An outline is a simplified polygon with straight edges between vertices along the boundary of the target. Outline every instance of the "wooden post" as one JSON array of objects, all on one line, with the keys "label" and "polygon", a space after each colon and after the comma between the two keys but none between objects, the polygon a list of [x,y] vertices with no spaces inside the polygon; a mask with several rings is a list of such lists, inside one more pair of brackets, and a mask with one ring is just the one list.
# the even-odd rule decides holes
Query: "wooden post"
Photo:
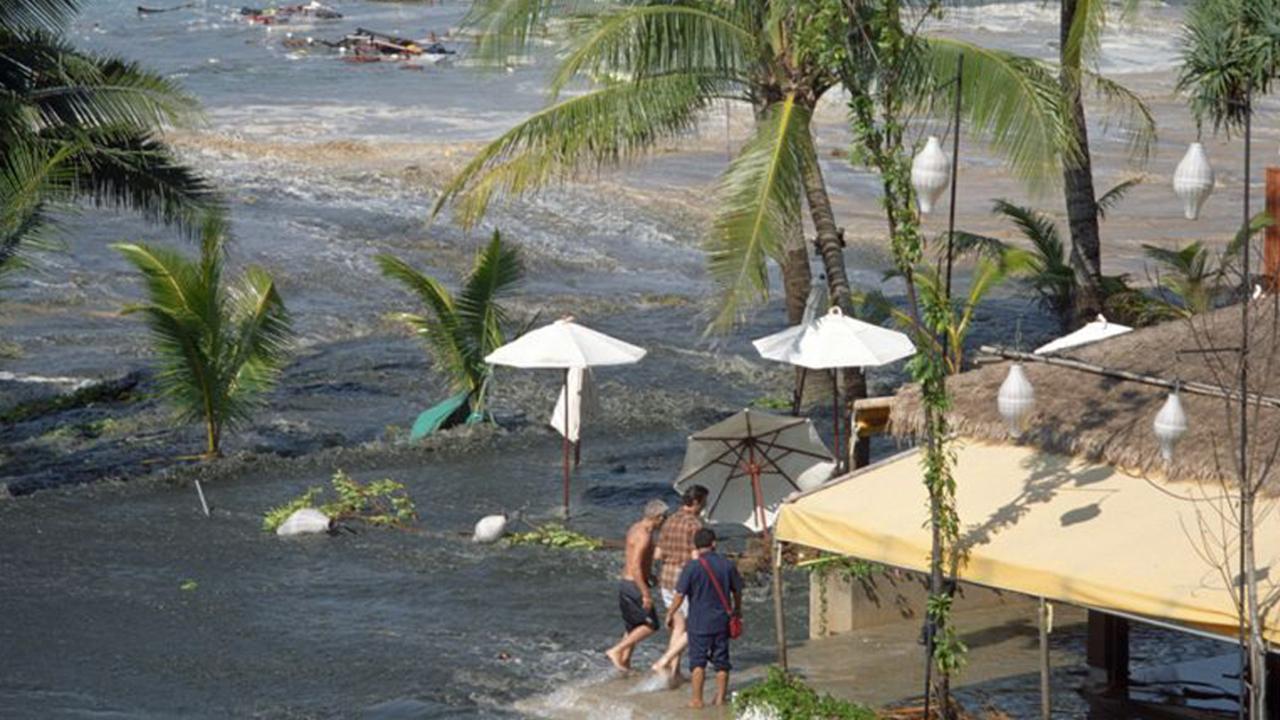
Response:
[{"label": "wooden post", "polygon": [[1263,284],[1268,291],[1273,292],[1280,290],[1280,167],[1266,167],[1265,177],[1266,211],[1274,224],[1266,228],[1264,246]]},{"label": "wooden post", "polygon": [[775,538],[772,544],[773,597],[778,664],[784,671],[788,670],[787,649],[783,596],[782,567],[782,543]]},{"label": "wooden post", "polygon": [[1039,653],[1041,697],[1041,720],[1051,720],[1052,713],[1050,667],[1049,640],[1049,620],[1050,607],[1044,598],[1039,598],[1038,622],[1039,630]]},{"label": "wooden post", "polygon": [[1126,693],[1129,681],[1129,626],[1127,620],[1096,611],[1090,610],[1088,616],[1087,664],[1090,669],[1090,684],[1100,691],[1111,693]]}]

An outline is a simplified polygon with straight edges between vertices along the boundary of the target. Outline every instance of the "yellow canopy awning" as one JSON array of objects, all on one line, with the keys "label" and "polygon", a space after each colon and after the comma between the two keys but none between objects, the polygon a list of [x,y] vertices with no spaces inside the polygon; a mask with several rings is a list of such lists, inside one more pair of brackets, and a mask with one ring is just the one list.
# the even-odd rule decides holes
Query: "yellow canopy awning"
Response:
[{"label": "yellow canopy awning", "polygon": [[[1235,525],[1221,521],[1220,512],[1231,512],[1219,489],[1189,484],[1166,484],[1128,474],[1118,469],[1021,446],[987,444],[965,439],[956,442],[957,506],[962,525],[961,542],[970,554],[958,577],[964,581],[1100,610],[1140,616],[1208,630],[1231,638],[1237,634],[1237,615],[1227,583],[1239,573]],[[930,546],[927,493],[922,482],[921,455],[913,450],[839,479],[782,507],[775,532],[780,540],[927,573]],[[1280,512],[1263,513],[1256,531],[1257,558],[1263,598],[1280,584]],[[1269,642],[1280,642],[1280,617],[1273,613],[1265,630]]]}]

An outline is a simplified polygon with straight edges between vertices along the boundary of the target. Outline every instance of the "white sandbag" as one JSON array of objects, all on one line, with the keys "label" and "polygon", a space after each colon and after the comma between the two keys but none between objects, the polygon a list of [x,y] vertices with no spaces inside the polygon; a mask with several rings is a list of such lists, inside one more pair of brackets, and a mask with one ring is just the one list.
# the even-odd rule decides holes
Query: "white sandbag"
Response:
[{"label": "white sandbag", "polygon": [[322,512],[314,508],[302,508],[290,515],[277,529],[277,536],[293,536],[307,534],[323,533],[329,531],[331,524],[330,518]]},{"label": "white sandbag", "polygon": [[505,533],[508,518],[505,514],[486,516],[477,522],[474,529],[473,542],[487,544],[496,542],[502,538]]}]

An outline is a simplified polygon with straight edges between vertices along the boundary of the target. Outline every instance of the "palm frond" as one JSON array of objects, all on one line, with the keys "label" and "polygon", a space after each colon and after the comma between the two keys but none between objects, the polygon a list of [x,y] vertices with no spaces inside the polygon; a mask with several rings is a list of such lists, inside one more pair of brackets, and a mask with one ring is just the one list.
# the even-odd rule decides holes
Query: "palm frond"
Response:
[{"label": "palm frond", "polygon": [[14,34],[33,31],[41,31],[54,32],[63,29],[68,21],[78,12],[80,4],[78,0],[6,0],[0,4],[0,31]]},{"label": "palm frond", "polygon": [[[1006,253],[1010,247],[1006,242],[997,238],[986,236],[965,231],[957,230],[952,237],[952,251],[956,256],[975,255],[979,257],[998,258]],[[945,237],[939,242],[945,242]]]},{"label": "palm frond", "polygon": [[713,330],[729,327],[747,303],[766,299],[768,291],[767,258],[780,260],[786,234],[792,218],[797,217],[803,189],[802,176],[805,163],[815,161],[809,125],[809,111],[797,104],[792,94],[764,110],[754,130],[753,135],[723,175],[719,192],[721,208],[708,243],[708,263],[710,273],[717,286],[719,311],[712,325]]},{"label": "palm frond", "polygon": [[558,95],[569,82],[580,77],[596,78],[620,71],[639,79],[677,74],[742,79],[755,59],[756,38],[749,29],[740,26],[716,4],[701,6],[670,4],[616,6],[575,24],[571,48],[550,82],[552,96]]},{"label": "palm frond", "polygon": [[[1104,131],[1114,126],[1126,137],[1130,156],[1136,162],[1145,163],[1149,158],[1157,136],[1157,125],[1155,117],[1147,103],[1136,93],[1117,82],[1096,72],[1086,70],[1081,72],[1084,88],[1093,90],[1093,95],[1102,103],[1104,110]],[[1095,3],[1101,0],[1088,0]]]},{"label": "palm frond", "polygon": [[533,39],[544,31],[549,21],[564,14],[576,12],[576,3],[572,0],[476,0],[471,6],[461,25],[476,35],[474,55],[483,61],[494,64],[503,64],[513,57],[522,56],[528,52]]},{"label": "palm frond", "polygon": [[1105,220],[1108,212],[1122,201],[1131,190],[1145,181],[1145,176],[1136,176],[1122,181],[1105,192],[1096,202],[1099,220]]},{"label": "palm frond", "polygon": [[531,116],[485,147],[443,189],[432,210],[433,218],[447,205],[458,204],[457,221],[468,227],[479,221],[492,198],[519,195],[552,183],[572,180],[605,167],[613,166],[650,150],[662,139],[678,136],[695,126],[700,112],[717,93],[721,82],[709,77],[665,76],[609,86],[557,103]]},{"label": "palm frond", "polygon": [[163,143],[143,135],[95,139],[90,132],[87,142],[79,145],[68,160],[74,172],[73,195],[90,201],[96,206],[130,210],[139,213],[147,220],[177,227],[192,237],[198,237],[211,217],[220,215],[224,209],[221,197],[206,179],[188,166],[180,162]]},{"label": "palm frond", "polygon": [[1002,215],[1011,221],[1035,247],[1038,254],[1047,259],[1055,259],[1060,262],[1064,257],[1065,248],[1056,225],[1053,221],[1042,213],[1027,207],[1018,205],[1002,199],[997,199],[994,203],[993,212]]},{"label": "palm frond", "polygon": [[961,108],[967,130],[982,137],[1003,156],[1014,173],[1034,188],[1042,188],[1059,180],[1062,162],[1071,162],[1080,153],[1068,131],[1060,106],[1061,94],[1058,81],[1049,67],[1037,60],[952,39],[931,36],[923,38],[924,62],[933,81],[920,86],[930,96],[919,99],[922,104],[937,101],[937,88],[953,78],[962,56],[965,76],[971,80],[963,83]]},{"label": "palm frond", "polygon": [[473,347],[469,348],[473,362],[483,363],[483,358],[506,342],[503,327],[507,320],[505,311],[497,300],[515,288],[522,279],[523,267],[519,252],[515,246],[503,244],[500,233],[495,230],[490,241],[478,254],[473,268],[456,299],[456,312],[462,337]]},{"label": "palm frond", "polygon": [[74,129],[93,128],[156,129],[189,122],[195,117],[196,101],[170,79],[119,58],[94,56],[77,51],[58,38],[43,32],[0,37],[0,86],[15,92],[30,112],[33,132],[67,127]]},{"label": "palm frond", "polygon": [[450,378],[451,387],[456,391],[476,389],[476,370],[473,360],[474,354],[462,338],[454,298],[440,282],[418,271],[401,259],[388,255],[378,255],[376,260],[384,276],[397,281],[412,293],[428,308],[429,316],[407,313],[398,313],[397,318],[414,329],[424,342],[438,370]]}]

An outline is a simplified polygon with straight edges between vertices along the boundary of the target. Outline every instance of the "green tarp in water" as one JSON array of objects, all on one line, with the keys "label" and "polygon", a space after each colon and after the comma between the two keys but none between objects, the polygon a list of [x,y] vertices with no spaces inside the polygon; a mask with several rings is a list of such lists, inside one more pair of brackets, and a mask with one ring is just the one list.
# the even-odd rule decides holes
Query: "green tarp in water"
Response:
[{"label": "green tarp in water", "polygon": [[453,396],[421,413],[416,420],[413,426],[410,438],[413,441],[421,440],[437,431],[467,403],[470,392],[463,392]]}]

